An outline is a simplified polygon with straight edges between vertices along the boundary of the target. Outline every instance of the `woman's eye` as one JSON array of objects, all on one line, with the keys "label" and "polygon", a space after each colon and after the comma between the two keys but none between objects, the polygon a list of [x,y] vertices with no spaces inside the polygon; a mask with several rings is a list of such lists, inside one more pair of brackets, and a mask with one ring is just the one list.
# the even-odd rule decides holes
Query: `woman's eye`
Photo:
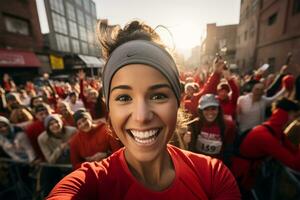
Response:
[{"label": "woman's eye", "polygon": [[151,96],[151,99],[154,100],[163,100],[167,98],[167,95],[163,94],[159,93],[161,94],[155,94]]},{"label": "woman's eye", "polygon": [[117,99],[114,100],[118,101],[125,102],[132,100],[130,96],[128,95],[121,95],[115,98]]}]

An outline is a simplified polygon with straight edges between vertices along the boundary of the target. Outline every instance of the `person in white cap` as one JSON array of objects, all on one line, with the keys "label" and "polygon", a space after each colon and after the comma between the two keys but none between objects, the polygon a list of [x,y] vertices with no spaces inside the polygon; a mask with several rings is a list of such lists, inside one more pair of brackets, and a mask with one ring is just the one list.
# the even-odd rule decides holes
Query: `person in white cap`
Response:
[{"label": "person in white cap", "polygon": [[8,119],[2,116],[0,116],[0,146],[8,156],[14,160],[19,161],[26,161],[31,162],[36,158],[35,153],[26,135],[21,128],[14,126],[11,125]]},{"label": "person in white cap", "polygon": [[201,97],[199,102],[198,111],[198,117],[196,121],[191,124],[191,141],[189,145],[189,150],[195,152],[204,154],[221,159],[225,162],[226,156],[226,150],[232,146],[234,139],[236,135],[236,128],[232,120],[224,118],[223,112],[219,102],[214,94],[206,94]]}]

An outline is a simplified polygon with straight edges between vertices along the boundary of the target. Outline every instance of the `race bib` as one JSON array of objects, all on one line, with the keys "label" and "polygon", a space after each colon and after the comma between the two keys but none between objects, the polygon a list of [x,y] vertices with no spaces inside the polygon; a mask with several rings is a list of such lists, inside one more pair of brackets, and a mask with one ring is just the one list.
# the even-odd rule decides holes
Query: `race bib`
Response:
[{"label": "race bib", "polygon": [[198,135],[197,142],[197,150],[202,153],[204,154],[211,155],[219,154],[221,150],[222,146],[222,142],[220,137],[215,137],[215,134],[211,134],[203,132],[202,132]]}]

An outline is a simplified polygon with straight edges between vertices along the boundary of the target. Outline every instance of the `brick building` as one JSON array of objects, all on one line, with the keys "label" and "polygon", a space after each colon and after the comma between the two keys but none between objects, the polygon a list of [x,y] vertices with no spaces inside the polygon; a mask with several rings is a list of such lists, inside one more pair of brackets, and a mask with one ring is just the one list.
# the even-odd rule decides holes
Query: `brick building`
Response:
[{"label": "brick building", "polygon": [[236,41],[237,25],[232,25],[218,26],[217,27],[215,23],[211,24],[207,24],[207,31],[206,38],[202,44],[201,47],[201,61],[205,63],[207,63],[205,62],[211,63],[216,54],[217,53],[218,53],[222,54],[229,64],[235,63],[236,45]]},{"label": "brick building", "polygon": [[239,24],[237,28],[236,49],[236,63],[240,70],[240,72],[244,73],[253,70],[255,67],[255,62],[256,46],[258,34],[258,22],[260,7],[260,0],[242,0],[240,8],[240,20]]},{"label": "brick building", "polygon": [[257,50],[256,65],[259,66],[263,63],[268,63],[271,65],[270,72],[277,71],[286,61],[287,55],[290,51],[293,55],[289,71],[295,74],[300,74],[300,5],[300,0],[287,0],[283,1],[273,0],[262,0],[261,3],[261,9],[259,19],[259,30],[258,37]]},{"label": "brick building", "polygon": [[34,74],[37,75],[40,68],[41,64],[36,54],[42,51],[43,43],[43,39],[41,34],[36,5],[36,1],[5,0],[1,0],[0,3],[0,71],[1,78],[4,72],[14,76],[16,82],[21,81],[22,78],[27,77],[27,78]]}]

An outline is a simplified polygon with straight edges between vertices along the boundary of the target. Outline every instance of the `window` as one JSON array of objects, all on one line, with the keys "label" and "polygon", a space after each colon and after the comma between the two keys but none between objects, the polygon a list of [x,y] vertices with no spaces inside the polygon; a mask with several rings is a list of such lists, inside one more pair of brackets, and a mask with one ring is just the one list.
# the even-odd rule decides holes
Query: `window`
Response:
[{"label": "window", "polygon": [[248,18],[250,13],[250,9],[248,5],[246,8],[246,12],[245,16],[246,20]]},{"label": "window", "polygon": [[300,13],[300,0],[294,0],[293,5],[293,14],[295,14]]},{"label": "window", "polygon": [[85,0],[83,1],[84,5],[84,9],[89,13],[90,13],[90,7],[91,9],[90,4],[90,0]]},{"label": "window", "polygon": [[87,46],[89,46],[89,50],[90,54],[95,55],[95,53],[94,46],[90,44]]},{"label": "window", "polygon": [[87,36],[85,28],[83,26],[79,26],[79,35],[81,40],[86,41],[87,41]]},{"label": "window", "polygon": [[76,21],[75,13],[75,9],[73,5],[68,2],[66,2],[67,14],[68,19],[70,19],[74,21]]},{"label": "window", "polygon": [[85,17],[86,21],[86,27],[88,30],[92,30],[93,25],[92,27],[92,21],[90,16],[86,15]]},{"label": "window", "polygon": [[69,41],[68,37],[64,36],[60,34],[56,34],[57,50],[68,52],[70,51],[70,48]]},{"label": "window", "polygon": [[94,44],[94,34],[96,33],[89,31],[87,31],[87,37],[88,41],[90,44]]},{"label": "window", "polygon": [[250,38],[253,38],[255,34],[255,28],[252,26],[251,25],[250,32]]},{"label": "window", "polygon": [[5,26],[7,31],[13,33],[15,33],[28,36],[30,34],[29,23],[28,21],[20,18],[16,18],[11,16],[6,16],[4,15]]},{"label": "window", "polygon": [[83,12],[81,10],[77,9],[77,19],[79,24],[85,26],[85,22]]},{"label": "window", "polygon": [[61,33],[68,34],[66,21],[65,17],[59,15],[53,12],[52,13],[52,17],[54,29],[55,31]]},{"label": "window", "polygon": [[268,25],[270,26],[274,24],[276,22],[277,18],[277,13],[275,13],[271,15],[268,19]]},{"label": "window", "polygon": [[68,21],[69,25],[69,31],[71,36],[73,37],[78,38],[78,31],[77,24],[76,23],[72,21]]},{"label": "window", "polygon": [[91,4],[91,12],[94,17],[96,17],[96,7],[94,2],[92,0],[90,6]]},{"label": "window", "polygon": [[72,49],[74,53],[80,53],[80,48],[79,41],[75,39],[73,39],[71,40],[72,44]]},{"label": "window", "polygon": [[76,4],[80,6],[82,6],[82,0],[75,0]]},{"label": "window", "polygon": [[247,40],[248,34],[248,32],[246,30],[244,33],[244,40]]},{"label": "window", "polygon": [[65,14],[64,12],[64,8],[63,1],[59,0],[50,0],[49,3],[50,1],[50,5],[51,9],[63,15]]},{"label": "window", "polygon": [[88,44],[84,42],[81,42],[82,52],[84,54],[88,54]]}]

